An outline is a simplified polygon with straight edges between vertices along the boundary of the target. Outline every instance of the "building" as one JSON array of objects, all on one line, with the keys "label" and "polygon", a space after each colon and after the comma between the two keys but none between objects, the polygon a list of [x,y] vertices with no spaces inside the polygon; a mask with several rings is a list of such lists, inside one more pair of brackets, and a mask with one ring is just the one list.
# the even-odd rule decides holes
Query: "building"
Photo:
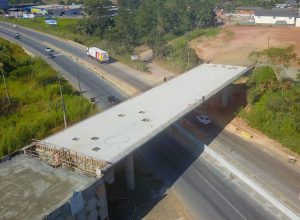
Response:
[{"label": "building", "polygon": [[300,27],[300,18],[296,18],[296,25],[295,23],[296,27]]},{"label": "building", "polygon": [[237,7],[236,10],[236,14],[239,15],[244,16],[242,15],[249,16],[253,16],[255,15],[255,11],[258,9],[262,9],[258,7],[248,7],[244,6],[246,7]]},{"label": "building", "polygon": [[[72,166],[71,162],[66,166],[58,166],[55,155],[63,156],[49,147],[38,148],[30,146],[22,152],[21,151],[0,159],[0,213],[1,219],[43,219],[47,220],[66,219],[75,219],[82,220],[86,219],[95,220],[108,220],[108,211],[105,182],[103,176],[90,175],[86,171],[83,171],[84,167],[88,167],[91,159],[76,153],[76,161],[78,166]],[[70,152],[64,156],[74,158]],[[64,154],[63,151],[59,152]]]},{"label": "building", "polygon": [[47,14],[57,16],[68,15],[70,16],[75,15],[80,15],[83,9],[83,5],[74,5],[76,4],[70,5],[65,5],[53,4],[51,5],[40,5],[31,7],[31,12],[34,13],[43,14]]},{"label": "building", "polygon": [[269,24],[288,25],[295,25],[295,20],[297,16],[297,12],[294,11],[289,9],[283,9],[275,8],[273,9],[259,9],[255,10],[255,14],[254,19],[256,24]]},{"label": "building", "polygon": [[296,7],[300,6],[299,5],[296,0],[286,0],[286,2],[285,2],[287,5],[287,7],[292,7],[290,8]]},{"label": "building", "polygon": [[0,0],[0,10],[4,10],[9,8],[9,5],[8,0]]},{"label": "building", "polygon": [[80,15],[82,13],[83,9],[83,5],[79,4],[77,5],[73,4],[71,5],[66,5],[65,8],[65,15],[69,16]]}]

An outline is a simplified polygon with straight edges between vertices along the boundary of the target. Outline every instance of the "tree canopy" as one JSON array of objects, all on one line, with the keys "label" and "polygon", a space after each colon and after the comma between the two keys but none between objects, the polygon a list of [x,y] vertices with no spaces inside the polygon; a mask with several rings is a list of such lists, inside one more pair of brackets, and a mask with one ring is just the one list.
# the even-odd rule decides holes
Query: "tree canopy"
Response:
[{"label": "tree canopy", "polygon": [[262,131],[269,136],[280,142],[285,146],[300,154],[300,81],[293,81],[289,79],[283,79],[279,80],[276,78],[275,71],[269,66],[262,66],[256,68],[251,75],[247,83],[248,89],[247,93],[249,106],[248,111],[243,111],[242,116],[248,121],[250,125]]},{"label": "tree canopy", "polygon": [[114,16],[109,16],[111,2],[110,4],[108,0],[85,0],[85,10],[86,16],[84,21],[80,23],[79,30],[88,34],[96,34],[107,39],[113,39],[124,44],[128,48],[132,47],[140,43],[149,43],[153,42],[153,39],[161,41],[166,35],[179,36],[196,28],[214,25],[215,20],[214,5],[209,1],[185,0],[133,0],[127,1],[123,0],[118,3],[120,6],[118,15]]}]

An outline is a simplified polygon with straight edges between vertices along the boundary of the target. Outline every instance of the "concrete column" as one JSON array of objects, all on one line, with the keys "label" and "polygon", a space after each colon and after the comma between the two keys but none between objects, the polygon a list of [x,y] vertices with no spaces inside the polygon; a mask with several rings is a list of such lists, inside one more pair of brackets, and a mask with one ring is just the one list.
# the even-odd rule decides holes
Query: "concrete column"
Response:
[{"label": "concrete column", "polygon": [[134,166],[133,153],[129,154],[131,155],[128,155],[125,161],[125,176],[127,188],[129,190],[134,190],[135,188],[135,181],[134,170]]},{"label": "concrete column", "polygon": [[224,88],[222,92],[222,107],[227,107],[229,102],[229,93],[228,88]]}]

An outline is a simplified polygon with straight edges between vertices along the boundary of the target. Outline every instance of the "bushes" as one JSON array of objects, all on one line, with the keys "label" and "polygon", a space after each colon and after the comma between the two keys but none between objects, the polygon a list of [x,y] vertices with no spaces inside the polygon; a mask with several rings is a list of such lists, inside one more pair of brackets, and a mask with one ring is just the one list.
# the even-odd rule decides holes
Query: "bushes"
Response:
[{"label": "bushes", "polygon": [[250,112],[243,111],[240,115],[248,121],[250,125],[260,130],[272,138],[278,141],[295,152],[300,153],[300,86],[300,82],[293,82],[289,84],[289,87],[283,87],[284,81],[277,81],[274,71],[269,67],[259,67],[254,70],[248,81],[248,99],[250,107]]},{"label": "bushes", "polygon": [[[12,152],[31,142],[31,139],[41,139],[59,129],[63,127],[63,116],[61,108],[61,100],[59,90],[57,73],[52,69],[41,59],[32,59],[25,54],[20,48],[6,41],[0,39],[1,46],[0,48],[5,49],[5,54],[12,58],[9,60],[5,60],[3,68],[7,76],[7,82],[11,98],[12,105],[8,105],[5,92],[1,90],[0,93],[0,157]],[[72,88],[66,81],[62,80],[62,85],[67,111],[67,118],[69,124],[73,123],[86,117],[95,112],[95,109],[75,91]],[[0,87],[3,86],[1,80]]]}]

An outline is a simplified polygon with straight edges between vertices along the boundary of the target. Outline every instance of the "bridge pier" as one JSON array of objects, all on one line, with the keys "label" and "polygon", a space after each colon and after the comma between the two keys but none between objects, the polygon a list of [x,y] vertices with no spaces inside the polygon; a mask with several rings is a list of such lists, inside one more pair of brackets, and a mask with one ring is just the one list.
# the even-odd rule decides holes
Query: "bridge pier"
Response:
[{"label": "bridge pier", "polygon": [[229,103],[229,92],[227,87],[223,89],[222,94],[222,107],[227,107]]},{"label": "bridge pier", "polygon": [[127,188],[129,190],[134,190],[135,188],[135,181],[134,170],[134,166],[133,153],[130,153],[125,160],[125,176]]}]

